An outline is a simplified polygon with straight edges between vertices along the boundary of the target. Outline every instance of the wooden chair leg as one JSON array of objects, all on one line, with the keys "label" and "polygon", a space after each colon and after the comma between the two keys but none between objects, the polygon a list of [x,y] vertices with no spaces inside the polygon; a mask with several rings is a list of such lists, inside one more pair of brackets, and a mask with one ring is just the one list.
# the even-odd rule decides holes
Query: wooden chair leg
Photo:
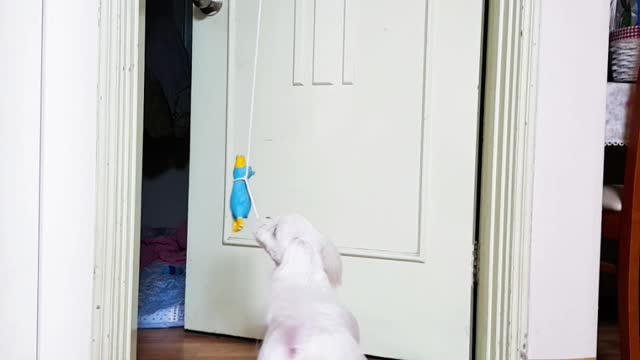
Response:
[{"label": "wooden chair leg", "polygon": [[631,236],[622,236],[619,243],[618,253],[619,257],[618,268],[618,319],[620,332],[621,360],[640,360],[640,315],[639,311],[640,263],[640,248],[636,242],[631,239]]}]

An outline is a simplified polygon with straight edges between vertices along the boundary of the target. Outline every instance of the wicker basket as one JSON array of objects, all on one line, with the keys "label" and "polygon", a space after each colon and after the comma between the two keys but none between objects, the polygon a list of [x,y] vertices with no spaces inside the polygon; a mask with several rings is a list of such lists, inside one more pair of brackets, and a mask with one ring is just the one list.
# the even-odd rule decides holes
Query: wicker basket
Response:
[{"label": "wicker basket", "polygon": [[613,81],[618,82],[635,82],[638,77],[638,68],[640,65],[640,26],[634,26],[616,30],[610,33],[609,41],[610,61],[610,68]]}]

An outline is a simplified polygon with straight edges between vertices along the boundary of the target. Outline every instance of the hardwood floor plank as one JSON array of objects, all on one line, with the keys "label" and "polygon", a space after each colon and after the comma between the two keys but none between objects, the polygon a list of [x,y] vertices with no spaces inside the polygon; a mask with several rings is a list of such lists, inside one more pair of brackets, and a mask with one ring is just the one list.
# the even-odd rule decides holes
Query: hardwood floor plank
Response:
[{"label": "hardwood floor plank", "polygon": [[618,331],[617,326],[613,325],[604,325],[599,327],[598,342],[598,353],[597,360],[617,360],[621,359],[620,348],[620,343]]},{"label": "hardwood floor plank", "polygon": [[[259,341],[189,332],[182,329],[163,329],[159,330],[138,330],[137,360],[221,360],[225,359],[232,360],[256,360],[259,349]],[[371,360],[380,358],[368,357]]]},{"label": "hardwood floor plank", "polygon": [[138,332],[138,360],[219,360],[223,359],[244,360],[253,360],[257,358],[258,343],[255,341],[194,333],[185,331],[181,329],[165,329],[161,330],[142,330]]},{"label": "hardwood floor plank", "polygon": [[[161,330],[142,330],[138,332],[138,348],[137,356],[138,360],[221,360],[225,359],[234,360],[256,360],[260,344],[254,340],[250,340],[188,332],[181,329],[163,329]],[[620,360],[618,332],[616,325],[600,326],[598,344],[598,360]]]}]

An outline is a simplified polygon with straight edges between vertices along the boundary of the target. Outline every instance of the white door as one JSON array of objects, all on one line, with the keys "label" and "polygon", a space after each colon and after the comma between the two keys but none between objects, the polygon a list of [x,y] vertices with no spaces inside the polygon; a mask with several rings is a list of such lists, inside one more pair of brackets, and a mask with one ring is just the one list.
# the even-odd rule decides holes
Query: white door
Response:
[{"label": "white door", "polygon": [[[344,285],[339,294],[360,321],[364,349],[371,354],[404,359],[465,359],[470,357],[473,251],[483,1],[469,0],[406,0],[393,2],[384,0],[265,0],[258,70],[252,164],[256,172],[251,185],[262,216],[275,216],[291,212],[301,213],[338,244],[344,256]],[[209,19],[195,14],[193,48],[193,89],[186,322],[187,329],[255,338],[262,335],[268,286],[272,262],[251,238],[252,221],[238,236],[231,233],[228,197],[234,156],[246,150],[257,0],[233,1],[225,1],[223,13]]]}]

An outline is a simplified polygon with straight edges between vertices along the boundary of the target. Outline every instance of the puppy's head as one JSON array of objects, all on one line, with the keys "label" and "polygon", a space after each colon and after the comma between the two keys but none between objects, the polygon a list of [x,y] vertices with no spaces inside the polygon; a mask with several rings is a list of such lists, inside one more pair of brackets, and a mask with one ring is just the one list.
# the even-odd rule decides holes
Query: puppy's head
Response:
[{"label": "puppy's head", "polygon": [[281,218],[276,221],[267,218],[255,233],[256,240],[266,251],[271,256],[277,267],[281,264],[288,248],[293,244],[297,242],[302,242],[312,251],[318,254],[322,262],[323,268],[332,286],[336,287],[340,285],[342,276],[342,265],[339,252],[335,245],[316,230],[309,221],[299,215],[289,215]]}]

